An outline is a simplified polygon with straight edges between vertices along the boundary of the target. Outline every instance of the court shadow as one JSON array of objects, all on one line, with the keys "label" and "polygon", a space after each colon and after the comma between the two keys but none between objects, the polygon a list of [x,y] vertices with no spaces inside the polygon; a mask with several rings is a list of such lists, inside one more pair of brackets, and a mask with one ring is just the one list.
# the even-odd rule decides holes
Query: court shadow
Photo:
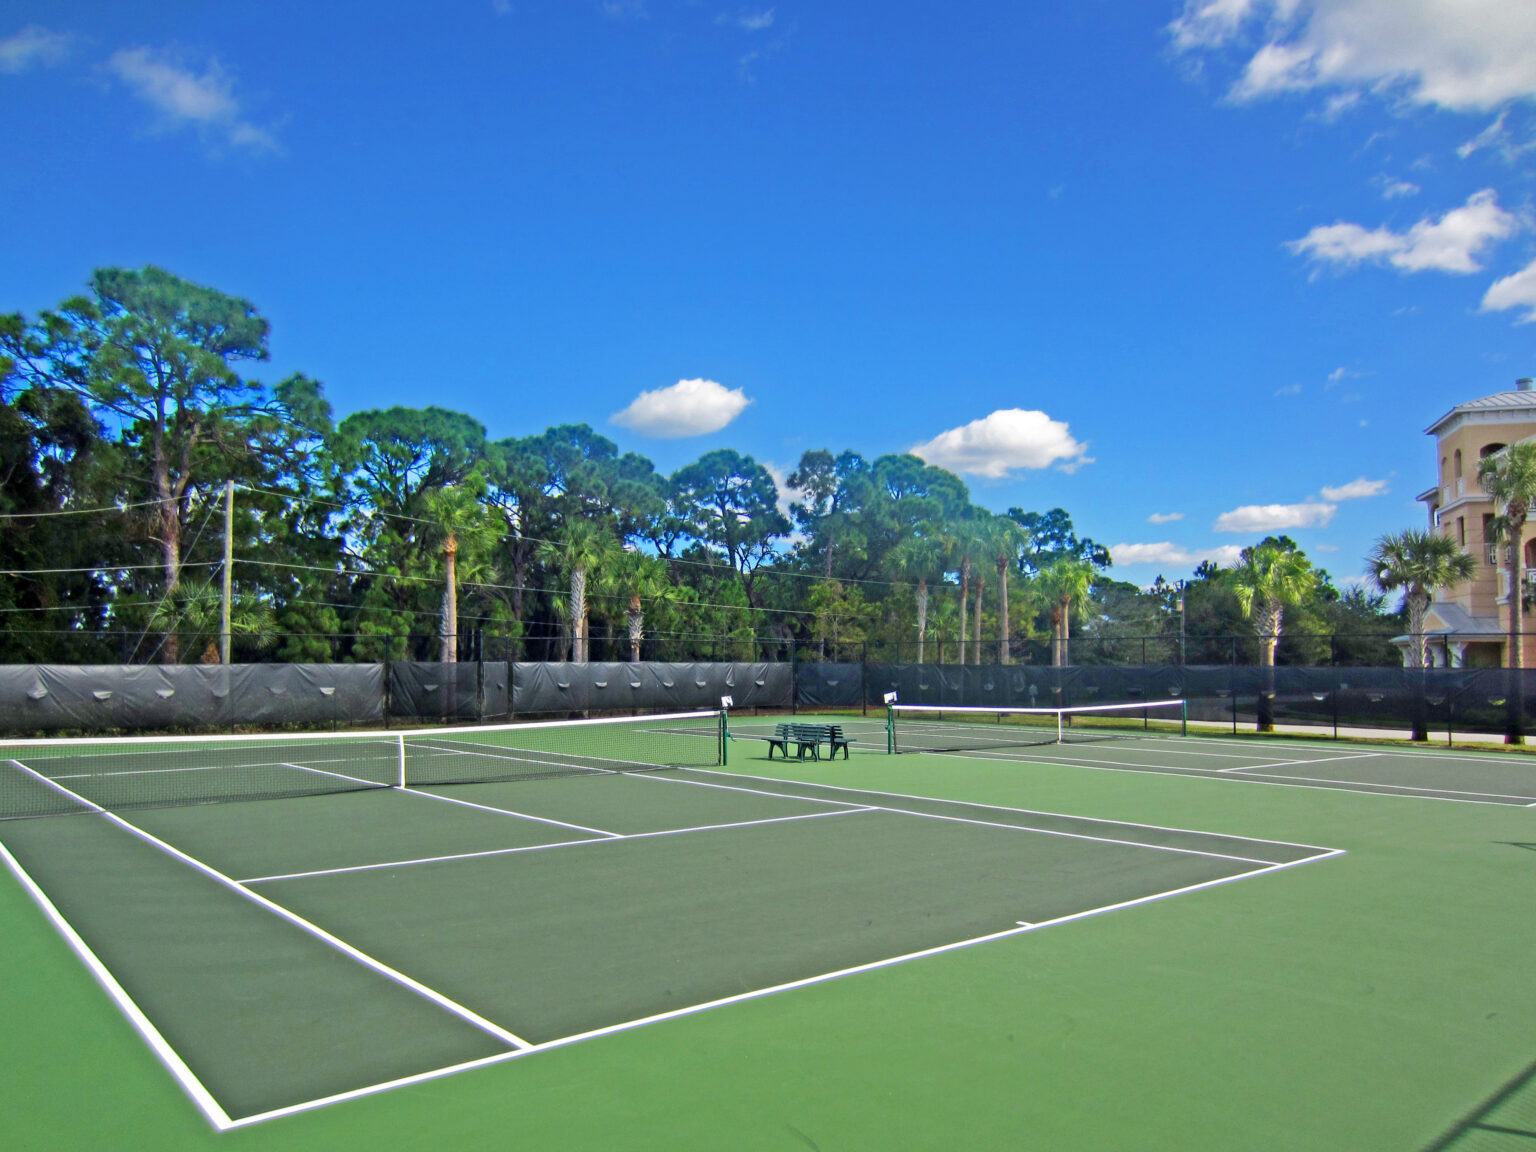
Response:
[{"label": "court shadow", "polygon": [[[1423,1148],[1421,1152],[1445,1152],[1464,1149],[1469,1152],[1474,1145],[1479,1148],[1505,1147],[1498,1137],[1518,1138],[1510,1147],[1535,1148],[1536,1134],[1536,1062],[1533,1062],[1437,1139]],[[1486,1143],[1491,1138],[1495,1143]]]}]

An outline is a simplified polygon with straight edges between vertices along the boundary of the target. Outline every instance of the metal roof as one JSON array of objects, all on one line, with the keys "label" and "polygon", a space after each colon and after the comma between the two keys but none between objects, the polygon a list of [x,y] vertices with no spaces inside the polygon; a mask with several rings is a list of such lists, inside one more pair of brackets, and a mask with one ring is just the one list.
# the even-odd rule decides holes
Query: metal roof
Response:
[{"label": "metal roof", "polygon": [[1536,391],[1515,390],[1497,393],[1461,404],[1453,408],[1426,429],[1426,434],[1434,435],[1439,428],[1456,416],[1480,412],[1501,411],[1509,412],[1527,410],[1536,421]]}]

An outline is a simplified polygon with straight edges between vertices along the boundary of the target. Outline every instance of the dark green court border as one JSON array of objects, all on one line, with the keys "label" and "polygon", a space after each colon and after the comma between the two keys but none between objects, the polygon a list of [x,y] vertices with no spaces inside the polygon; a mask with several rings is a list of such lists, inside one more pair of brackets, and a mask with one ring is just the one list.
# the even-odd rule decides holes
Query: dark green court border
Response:
[{"label": "dark green court border", "polygon": [[[903,959],[1024,932],[1020,919],[1036,927],[1300,862],[1318,851],[1162,830],[1140,840],[1118,835],[1106,844],[1099,822],[1076,821],[1078,832],[1035,827],[1013,815],[972,808],[912,823],[933,812],[845,811],[837,836],[821,834],[833,821],[813,820],[651,839],[620,840],[539,851],[262,885],[288,906],[385,961],[541,1047]],[[132,837],[93,816],[22,822],[17,855],[45,888],[69,892],[61,907],[155,1021],[174,1049],[183,1049],[233,1123],[496,1057],[508,1049],[453,1019],[439,1049],[417,1041],[420,1023],[381,999],[357,1007],[327,979],[309,980],[309,961],[245,939],[260,910]],[[701,779],[666,785],[667,777],[610,778],[632,791],[636,780],[671,811],[683,796],[750,800],[752,816],[798,798]],[[319,800],[159,812],[160,831],[211,813],[225,833],[244,811],[267,812],[252,827],[270,831],[277,806],[303,812]],[[1020,866],[1043,880],[1032,893],[1008,891],[1008,915],[975,907],[976,894]],[[369,1052],[362,1073],[314,1062],[343,1015],[344,1049]],[[135,924],[164,925],[168,911],[192,922],[145,942]],[[533,990],[486,969],[488,959],[537,976]],[[588,807],[602,781],[566,782],[564,794]],[[508,803],[530,806],[530,784],[502,786]],[[1224,858],[1221,851],[1244,846],[1267,857]],[[227,963],[230,947],[250,958],[250,971]],[[52,827],[72,827],[61,858]],[[846,793],[840,803],[863,805],[871,794]],[[433,806],[400,796],[415,816]],[[120,879],[116,886],[95,883],[104,869]],[[637,991],[636,973],[662,976]],[[295,1095],[294,1081],[322,1088]],[[919,864],[892,880],[900,862]],[[1049,833],[1021,841],[1020,829]],[[182,891],[189,875],[202,891]],[[411,1052],[431,1057],[413,1067]]]}]

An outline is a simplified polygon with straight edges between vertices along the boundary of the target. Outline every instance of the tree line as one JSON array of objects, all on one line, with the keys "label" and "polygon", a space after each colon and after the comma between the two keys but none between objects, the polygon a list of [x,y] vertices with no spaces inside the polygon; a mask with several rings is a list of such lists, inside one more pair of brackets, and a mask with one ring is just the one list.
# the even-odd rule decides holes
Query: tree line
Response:
[{"label": "tree line", "polygon": [[[1402,629],[1380,590],[1340,589],[1284,536],[1257,542],[1233,569],[1204,564],[1189,581],[1143,589],[1113,578],[1108,550],[1077,532],[1066,510],[982,509],[959,478],[912,455],[807,450],[781,490],[762,463],[728,448],[712,449],[669,475],[579,422],[497,441],[474,416],[436,406],[359,411],[337,421],[319,381],[299,373],[268,386],[245,373],[269,355],[270,326],[251,303],[152,268],[96,270],[86,292],[36,316],[0,315],[0,660],[7,662],[217,660],[224,547],[233,554],[231,624],[242,659],[465,659],[472,639],[490,637],[510,659],[778,659],[793,645],[803,660],[875,651],[887,658],[955,663],[1068,662],[1090,645],[1099,659],[1132,663],[1248,660],[1396,663],[1388,638]],[[224,532],[224,498],[234,489],[232,530]]]}]

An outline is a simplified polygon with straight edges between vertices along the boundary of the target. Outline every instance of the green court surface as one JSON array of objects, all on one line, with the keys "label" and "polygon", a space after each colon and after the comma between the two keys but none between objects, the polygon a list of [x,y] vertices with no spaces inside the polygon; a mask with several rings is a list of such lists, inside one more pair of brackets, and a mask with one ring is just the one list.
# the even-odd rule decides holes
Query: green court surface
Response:
[{"label": "green court surface", "polygon": [[1468,1149],[1523,1146],[1536,1050],[1536,762],[1521,755],[1165,736],[953,754],[885,755],[876,723],[851,720],[852,759],[771,761],[745,724],[724,768],[435,786],[0,821],[9,875],[0,884],[0,996],[6,1017],[6,1147],[207,1149],[676,1148]]}]

